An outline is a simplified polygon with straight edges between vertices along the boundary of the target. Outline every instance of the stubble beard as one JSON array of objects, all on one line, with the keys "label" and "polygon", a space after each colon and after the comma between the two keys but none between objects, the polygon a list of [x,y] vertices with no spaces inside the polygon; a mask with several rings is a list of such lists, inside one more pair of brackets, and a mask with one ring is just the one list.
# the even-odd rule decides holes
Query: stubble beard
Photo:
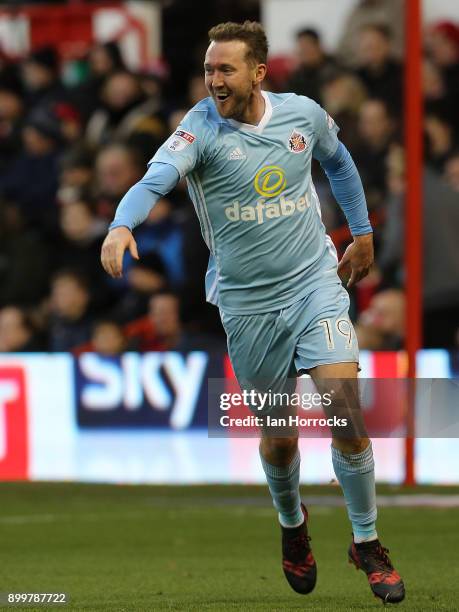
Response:
[{"label": "stubble beard", "polygon": [[223,118],[228,119],[232,119],[240,122],[244,122],[244,115],[247,108],[249,104],[252,91],[250,88],[250,91],[243,93],[236,94],[235,92],[231,92],[231,106],[228,111],[223,114],[220,109],[217,103],[217,109],[219,113]]}]

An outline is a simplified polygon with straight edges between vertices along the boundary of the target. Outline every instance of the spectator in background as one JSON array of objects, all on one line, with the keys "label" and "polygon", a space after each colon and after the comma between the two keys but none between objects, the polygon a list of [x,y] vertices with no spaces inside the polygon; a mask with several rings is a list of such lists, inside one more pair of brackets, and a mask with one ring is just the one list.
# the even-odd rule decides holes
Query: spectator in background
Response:
[{"label": "spectator in background", "polygon": [[13,203],[4,202],[0,207],[0,306],[13,303],[20,306],[35,306],[45,295],[48,287],[49,261],[50,257],[49,248],[37,229],[26,225],[20,208]]},{"label": "spectator in background", "polygon": [[60,126],[61,136],[66,145],[70,145],[78,143],[82,137],[83,127],[82,118],[80,113],[77,109],[75,105],[65,102],[60,102],[52,105],[52,111],[60,122]]},{"label": "spectator in background", "polygon": [[[39,49],[22,62],[10,62],[0,51],[0,308],[13,304],[38,316],[40,305],[49,290],[50,274],[62,267],[74,267],[89,278],[91,312],[95,306],[112,316],[115,312],[123,322],[147,312],[151,295],[170,286],[179,293],[181,339],[207,331],[222,330],[217,309],[205,303],[202,279],[209,258],[182,182],[167,201],[158,203],[147,222],[138,229],[142,243],[141,261],[133,264],[120,284],[106,288],[107,278],[99,282],[100,266],[94,255],[100,230],[127,189],[145,173],[145,161],[151,157],[164,134],[164,112],[172,101],[163,99],[164,75],[150,66],[141,76],[127,73],[117,42],[95,44],[88,55],[89,74],[80,73],[84,80],[69,96],[59,77],[59,59],[52,48]],[[382,273],[381,287],[385,289],[403,285],[403,203],[404,187],[403,150],[393,143],[398,126],[386,104],[398,87],[400,66],[391,53],[402,50],[400,0],[359,0],[350,20],[347,35],[359,48],[360,76],[340,69],[325,54],[317,32],[309,30],[297,39],[298,60],[302,59],[306,87],[322,84],[318,97],[339,126],[341,137],[356,158],[371,207],[383,206],[387,214],[376,256]],[[424,253],[425,257],[425,337],[427,346],[451,346],[459,310],[456,235],[457,194],[459,190],[459,157],[457,153],[459,89],[459,29],[454,23],[439,23],[428,31],[423,69],[423,89],[426,106],[425,125],[427,162],[424,184],[426,213]],[[169,115],[169,132],[173,132],[190,106],[207,95],[201,73],[195,73],[191,66],[183,82],[188,84],[187,103]],[[314,177],[323,202],[323,219],[329,229],[338,227],[342,221],[327,185]],[[105,142],[100,150],[86,143],[84,131],[89,116],[105,117],[96,142]],[[159,346],[150,324],[148,346]],[[374,99],[375,91],[387,100],[385,105]],[[361,77],[370,84],[370,101]],[[349,50],[339,61],[346,62],[353,54]],[[282,74],[287,74],[292,66],[287,63]],[[323,197],[324,184],[330,198]]]},{"label": "spectator in background", "polygon": [[115,71],[125,69],[125,65],[117,41],[110,41],[108,42],[95,44],[90,50],[88,58],[90,73],[93,78],[103,79]]},{"label": "spectator in background", "polygon": [[46,46],[32,52],[22,65],[22,79],[26,95],[25,101],[28,109],[39,106],[44,107],[50,106],[57,102],[60,102],[66,99],[67,93],[60,79],[59,72],[59,58],[55,49],[50,46]]},{"label": "spectator in background", "polygon": [[173,109],[169,114],[167,122],[169,134],[175,131],[190,108],[196,105],[201,100],[205,98],[209,95],[205,85],[203,73],[201,71],[191,75],[188,84],[188,89],[186,99],[183,100],[183,105]]},{"label": "spectator in background", "polygon": [[209,251],[202,238],[199,222],[196,214],[189,206],[183,213],[180,223],[183,239],[183,245],[182,249],[184,268],[184,280],[180,290],[182,320],[187,329],[199,331],[203,331],[217,335],[225,340],[225,336],[218,310],[214,306],[207,302],[202,279],[205,278],[209,260]]},{"label": "spectator in background", "polygon": [[455,97],[448,94],[444,78],[440,69],[431,59],[425,57],[422,66],[422,83],[424,103],[429,110],[439,112],[453,127],[456,135],[459,135],[459,119],[456,111],[457,101]]},{"label": "spectator in background", "polygon": [[[458,193],[444,181],[438,172],[427,166],[423,173],[423,211],[424,215],[423,258],[423,300],[424,308],[423,331],[423,347],[428,348],[455,348],[457,330],[459,326],[459,243],[457,239],[457,227],[459,227]],[[392,177],[392,184],[399,185],[393,192],[389,201],[387,221],[384,228],[382,246],[378,259],[386,283],[391,270],[399,269],[397,277],[402,280],[403,272],[404,201],[404,190],[400,188],[400,178],[395,181]]]},{"label": "spectator in background", "polygon": [[402,68],[399,62],[393,58],[391,46],[391,34],[387,25],[366,25],[360,30],[357,42],[358,60],[359,65],[356,73],[366,87],[370,97],[382,99],[395,115],[400,115],[402,99]]},{"label": "spectator in background", "polygon": [[[424,308],[423,347],[428,348],[457,348],[456,339],[459,326],[459,243],[457,235],[459,224],[459,203],[458,192],[443,180],[441,175],[427,167],[424,172],[423,181],[424,226],[423,253],[423,282]],[[451,166],[447,160],[446,165],[449,169],[451,181]],[[449,159],[454,160],[454,155]]]},{"label": "spectator in background", "polygon": [[386,161],[388,194],[385,206],[385,217],[384,224],[380,231],[381,239],[377,253],[376,260],[377,266],[382,274],[381,288],[388,288],[394,286],[402,286],[404,273],[403,268],[404,231],[403,208],[405,189],[405,158],[403,148],[399,145],[393,144],[390,149]]},{"label": "spectator in background", "polygon": [[163,82],[167,75],[167,69],[161,65],[160,61],[145,65],[138,74],[142,91],[147,98],[153,98],[158,102],[158,106],[161,106],[163,101]]},{"label": "spectator in background", "polygon": [[178,295],[166,289],[164,289],[151,296],[148,301],[147,315],[143,318],[137,319],[126,326],[126,334],[129,339],[129,344],[140,352],[151,351],[176,350],[181,337],[182,327],[180,319],[180,304]]},{"label": "spectator in background", "polygon": [[181,303],[178,295],[172,292],[166,290],[153,295],[150,300],[148,316],[155,334],[155,342],[156,348],[151,350],[174,350],[184,352],[188,352],[192,350],[201,350],[209,352],[220,352],[227,349],[225,343],[217,336],[184,328],[181,315]]},{"label": "spectator in background", "polygon": [[404,20],[401,16],[401,4],[400,0],[359,0],[352,10],[349,13],[343,28],[341,38],[337,50],[338,56],[344,64],[352,67],[356,67],[357,63],[355,43],[362,28],[368,25],[375,24],[382,24],[391,28],[392,36],[392,45],[394,53],[397,58],[403,57],[405,46],[405,25]]},{"label": "spectator in background", "polygon": [[166,291],[155,294],[150,300],[148,315],[155,333],[155,343],[156,347],[150,350],[177,350],[182,340],[182,327],[180,319],[180,304],[178,296],[171,292]]},{"label": "spectator in background", "polygon": [[40,341],[31,318],[26,313],[24,310],[16,306],[7,306],[0,309],[0,352],[30,352],[43,350],[44,347]]},{"label": "spectator in background", "polygon": [[174,132],[180,124],[187,113],[189,109],[183,108],[179,108],[174,110],[169,114],[168,121],[168,128],[170,133]]},{"label": "spectator in background", "polygon": [[191,75],[188,85],[188,94],[187,107],[190,108],[196,105],[200,101],[205,98],[209,96],[209,94],[205,85],[205,81],[202,72]]},{"label": "spectator in background", "polygon": [[93,320],[90,311],[90,295],[87,280],[80,273],[70,270],[60,270],[53,278],[51,285],[51,290],[49,306],[49,350],[54,351],[70,351],[88,342],[91,337]]},{"label": "spectator in background", "polygon": [[424,99],[428,102],[445,101],[447,93],[445,82],[441,71],[437,65],[432,60],[425,56],[422,63],[422,86]]},{"label": "spectator in background", "polygon": [[0,85],[0,173],[3,172],[14,157],[19,154],[21,145],[21,132],[23,119],[24,109],[23,101],[20,92],[16,89]]},{"label": "spectator in background", "polygon": [[[169,284],[177,289],[184,281],[183,240],[182,228],[173,215],[172,202],[167,198],[161,198],[152,209],[144,223],[135,230],[135,237],[140,257],[154,252],[160,257],[163,263]],[[128,253],[125,264],[129,270],[130,256]]]},{"label": "spectator in background", "polygon": [[319,34],[316,30],[309,28],[305,28],[298,32],[296,38],[296,54],[298,62],[298,66],[291,75],[286,84],[286,90],[300,95],[304,95],[313,99],[321,104],[321,89],[324,82],[336,68],[336,63],[334,59],[326,54],[322,46]]},{"label": "spectator in background", "polygon": [[101,355],[108,357],[114,357],[119,355],[125,351],[127,347],[127,341],[123,329],[120,324],[113,320],[107,319],[99,320],[93,325],[91,340],[91,350]]},{"label": "spectator in background", "polygon": [[100,104],[102,87],[107,77],[117,71],[125,70],[125,65],[118,44],[114,41],[95,44],[90,50],[87,59],[89,73],[86,79],[71,91],[72,99],[76,101],[79,110],[85,123]]},{"label": "spectator in background", "polygon": [[340,129],[340,140],[352,151],[354,150],[358,141],[357,127],[360,108],[367,98],[367,93],[361,81],[354,75],[350,72],[337,71],[325,80],[321,94],[323,106],[336,122]]},{"label": "spectator in background", "polygon": [[23,213],[26,222],[42,228],[48,229],[54,225],[57,217],[56,196],[58,186],[59,164],[59,158],[61,150],[61,139],[60,126],[55,116],[43,107],[30,112],[22,131],[24,150],[7,168],[4,174],[0,179],[0,195],[7,199],[17,202]]},{"label": "spectator in background", "polygon": [[442,173],[446,161],[455,149],[456,143],[454,131],[452,126],[443,112],[432,105],[427,105],[425,113],[424,124],[426,139],[425,155],[427,163],[438,172]]},{"label": "spectator in background", "polygon": [[[100,238],[105,235],[107,227],[106,222],[95,215],[92,205],[89,200],[80,199],[76,201],[69,203],[62,207],[60,213],[60,226],[63,234],[66,239],[72,242],[72,246],[78,245],[85,246],[89,245]],[[92,259],[81,266],[87,269],[92,267],[93,260]],[[83,258],[82,253],[75,258],[74,264],[77,264],[78,259]]]},{"label": "spectator in background", "polygon": [[114,213],[114,209],[127,190],[142,177],[145,171],[142,159],[138,152],[132,147],[119,143],[113,143],[104,146],[99,151],[96,158],[96,180],[98,188],[98,211],[101,216],[111,219]]},{"label": "spectator in background", "polygon": [[361,313],[357,321],[355,328],[360,348],[363,350],[397,350],[402,349],[405,335],[405,299],[404,292],[399,289],[388,289],[375,294],[371,300],[368,308]]},{"label": "spectator in background", "polygon": [[4,51],[0,47],[0,88],[5,88],[9,90],[13,90],[18,92],[22,92],[21,64],[18,62],[12,61]]},{"label": "spectator in background", "polygon": [[459,26],[452,22],[443,21],[434,25],[428,30],[426,40],[426,46],[431,58],[441,71],[446,85],[447,91],[457,99],[459,92]]},{"label": "spectator in background", "polygon": [[129,268],[124,270],[124,278],[122,283],[123,289],[116,305],[111,311],[111,316],[118,321],[125,323],[146,315],[148,308],[148,303],[151,295],[163,289],[167,284],[167,279],[163,262],[159,256],[155,253],[145,254],[140,260],[133,260]]},{"label": "spectator in background", "polygon": [[159,139],[163,139],[166,135],[166,127],[158,115],[161,107],[160,98],[147,98],[142,90],[139,78],[135,75],[127,71],[119,71],[108,76],[102,87],[100,106],[94,111],[89,119],[86,130],[86,138],[89,144],[95,146],[104,144],[111,140],[124,140],[136,133],[150,134],[151,139],[151,148],[153,148]]},{"label": "spectator in background", "polygon": [[369,99],[362,104],[359,115],[358,132],[359,142],[352,151],[355,162],[357,166],[364,185],[369,209],[374,209],[382,205],[387,192],[386,179],[386,168],[385,161],[394,138],[395,126],[395,121],[391,115],[387,106],[382,99]]},{"label": "spectator in background", "polygon": [[78,144],[65,151],[60,160],[60,167],[59,188],[57,198],[60,204],[66,204],[81,199],[86,195],[94,191],[94,156],[91,150],[83,144]]},{"label": "spectator in background", "polygon": [[459,194],[459,150],[455,150],[447,159],[444,166],[444,179],[451,189]]},{"label": "spectator in background", "polygon": [[87,278],[92,297],[94,307],[99,309],[108,306],[111,296],[107,280],[100,265],[100,250],[107,228],[107,223],[95,215],[92,205],[88,200],[79,200],[65,204],[60,210],[60,235],[55,247],[55,252],[52,260],[59,263],[59,268],[73,269]]}]

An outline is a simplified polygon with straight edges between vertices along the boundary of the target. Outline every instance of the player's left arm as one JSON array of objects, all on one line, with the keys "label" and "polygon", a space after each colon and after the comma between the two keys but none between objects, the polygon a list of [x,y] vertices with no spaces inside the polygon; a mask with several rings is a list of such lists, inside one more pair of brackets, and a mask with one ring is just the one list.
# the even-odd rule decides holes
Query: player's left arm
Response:
[{"label": "player's left arm", "polygon": [[346,276],[346,271],[349,267],[351,271],[347,286],[351,287],[368,274],[374,259],[372,226],[369,221],[366,201],[362,184],[359,174],[350,154],[344,145],[339,141],[337,136],[338,128],[333,120],[319,105],[314,104],[312,111],[313,120],[315,124],[316,136],[313,152],[314,157],[319,161],[329,180],[333,194],[346,217],[354,241],[348,246],[338,266],[338,273]]},{"label": "player's left arm", "polygon": [[337,150],[333,156],[325,160],[320,160],[321,165],[329,179],[333,194],[345,215],[354,240],[347,248],[338,265],[338,273],[343,275],[350,266],[351,274],[346,286],[351,287],[358,282],[368,274],[374,259],[372,226],[369,221],[367,207],[362,183],[354,162],[350,154],[343,143],[339,142]]}]

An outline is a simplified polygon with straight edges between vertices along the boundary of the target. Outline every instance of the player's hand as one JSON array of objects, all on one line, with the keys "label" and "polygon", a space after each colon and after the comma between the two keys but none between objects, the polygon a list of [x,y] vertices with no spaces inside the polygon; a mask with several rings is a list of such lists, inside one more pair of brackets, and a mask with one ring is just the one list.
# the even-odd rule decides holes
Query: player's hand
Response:
[{"label": "player's hand", "polygon": [[102,246],[101,255],[101,263],[106,272],[114,278],[118,278],[122,277],[122,269],[123,257],[126,250],[129,249],[130,253],[134,259],[139,259],[136,242],[130,230],[126,227],[118,227],[111,230],[106,237]]},{"label": "player's hand", "polygon": [[373,233],[361,236],[355,236],[353,241],[347,248],[341,260],[338,265],[338,274],[344,282],[348,278],[347,287],[350,288],[366,276],[367,276],[374,260],[373,239]]}]

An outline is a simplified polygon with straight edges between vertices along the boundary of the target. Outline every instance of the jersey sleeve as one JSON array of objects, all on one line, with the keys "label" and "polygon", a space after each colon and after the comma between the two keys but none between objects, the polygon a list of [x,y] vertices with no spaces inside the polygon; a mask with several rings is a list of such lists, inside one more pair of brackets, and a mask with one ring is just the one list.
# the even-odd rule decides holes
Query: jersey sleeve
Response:
[{"label": "jersey sleeve", "polygon": [[339,143],[338,134],[339,128],[331,116],[319,105],[312,101],[311,111],[314,134],[315,135],[313,153],[313,157],[321,161],[330,158],[336,153]]},{"label": "jersey sleeve", "polygon": [[184,118],[173,134],[169,137],[159,149],[149,163],[157,162],[166,163],[174,166],[182,178],[192,171],[204,161],[204,156],[206,133],[204,118],[206,113],[191,110]]}]

